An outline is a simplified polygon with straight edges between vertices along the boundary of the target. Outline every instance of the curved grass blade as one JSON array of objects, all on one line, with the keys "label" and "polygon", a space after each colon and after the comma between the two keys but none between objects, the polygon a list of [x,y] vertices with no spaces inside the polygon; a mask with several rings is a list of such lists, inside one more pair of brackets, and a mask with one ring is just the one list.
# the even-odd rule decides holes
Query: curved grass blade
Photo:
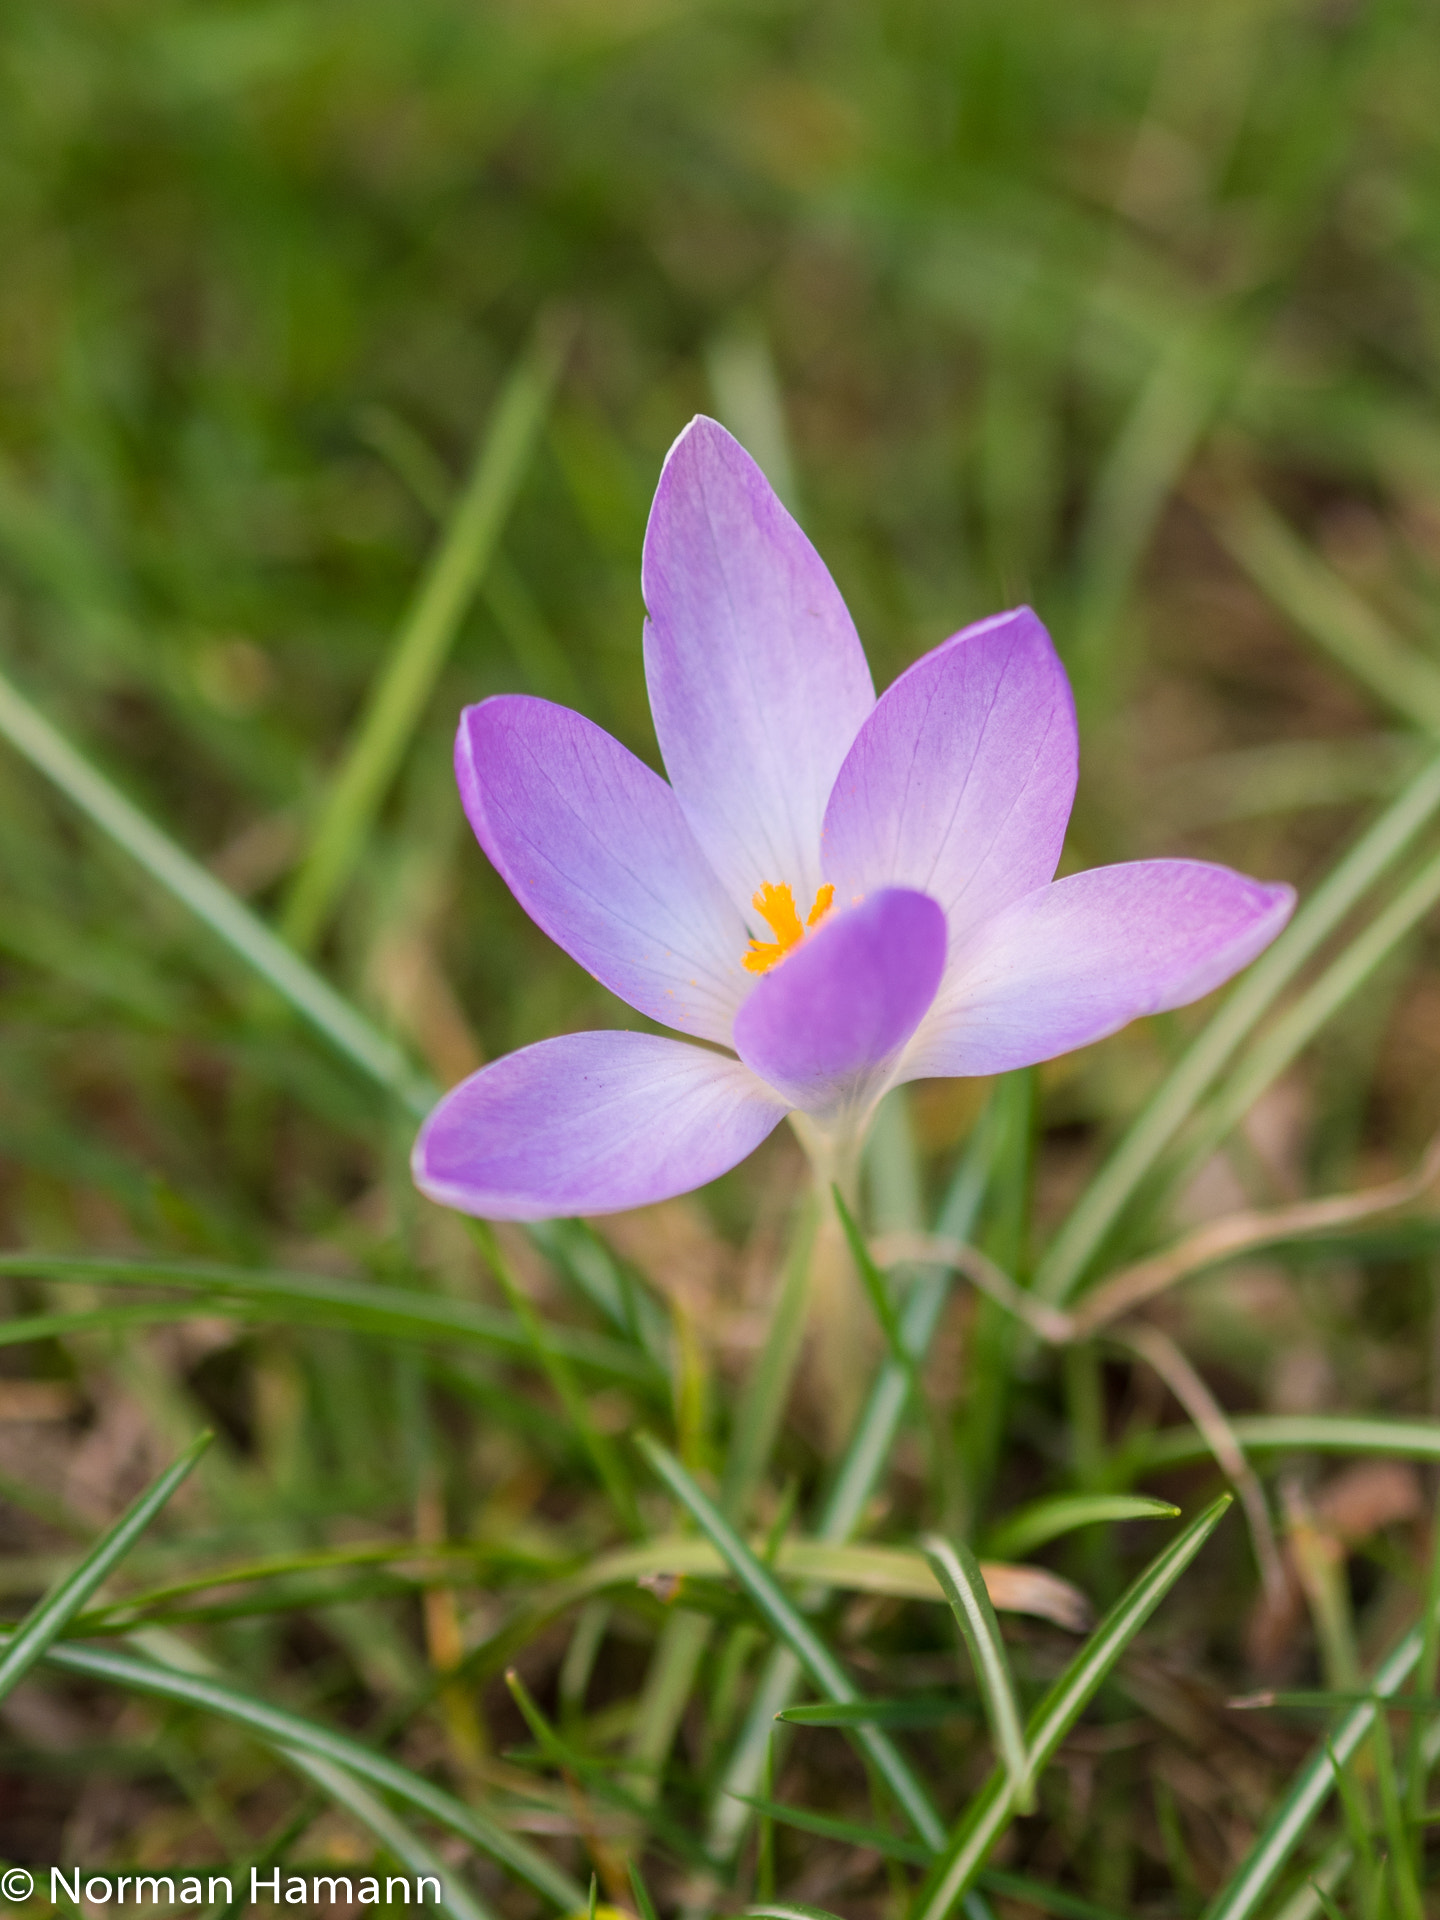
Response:
[{"label": "curved grass blade", "polygon": [[89,1599],[140,1538],[198,1462],[214,1437],[206,1431],[138,1498],[73,1569],[46,1594],[10,1634],[0,1659],[0,1701],[5,1697],[67,1627]]},{"label": "curved grass blade", "polygon": [[[1037,1777],[1135,1635],[1199,1551],[1232,1503],[1228,1493],[1213,1503],[1137,1579],[1032,1713],[1026,1732],[1031,1768]],[[1013,1785],[1004,1767],[997,1768],[964,1813],[912,1909],[910,1920],[944,1920],[977,1879],[988,1853],[1017,1812]]]},{"label": "curved grass blade", "polygon": [[330,1044],[419,1118],[425,1116],[439,1092],[406,1055],[240,900],[135,806],[32,706],[4,676],[0,674],[0,733],[103,831],[265,981]]},{"label": "curved grass blade", "polygon": [[378,809],[395,776],[463,618],[481,582],[534,449],[563,361],[563,345],[554,325],[542,325],[502,391],[467,484],[455,504],[438,547],[406,613],[325,801],[307,854],[294,879],[280,917],[284,934],[301,952],[311,950],[339,896],[351,878]]},{"label": "curved grass blade", "polygon": [[1139,1519],[1179,1517],[1180,1509],[1168,1502],[1146,1496],[1080,1493],[1062,1495],[1036,1501],[1001,1522],[986,1540],[986,1550],[998,1558],[1018,1558],[1067,1533],[1092,1524]]},{"label": "curved grass blade", "polygon": [[967,1545],[932,1534],[923,1537],[920,1544],[950,1604],[971,1659],[994,1743],[1008,1774],[1017,1811],[1027,1813],[1034,1809],[1034,1789],[1014,1678],[978,1561]]},{"label": "curved grass blade", "polygon": [[[776,1634],[793,1652],[816,1686],[830,1698],[843,1702],[858,1701],[861,1696],[841,1666],[759,1560],[677,1460],[651,1436],[637,1435],[637,1443],[659,1478],[689,1512]],[[865,1725],[857,1730],[857,1739],[926,1843],[939,1846],[945,1831],[925,1791],[898,1750],[880,1729]]]},{"label": "curved grass blade", "polygon": [[[1440,1422],[1343,1415],[1241,1415],[1229,1422],[1235,1438],[1246,1452],[1304,1450],[1339,1453],[1392,1455],[1440,1461]],[[1121,1457],[1133,1463],[1131,1471],[1143,1471],[1208,1456],[1209,1445],[1193,1426],[1160,1429],[1136,1441]]]},{"label": "curved grass blade", "polygon": [[292,1749],[286,1754],[290,1764],[310,1778],[333,1801],[342,1806],[373,1834],[414,1876],[434,1876],[441,1889],[440,1910],[449,1912],[455,1920],[497,1920],[494,1911],[468,1889],[458,1886],[454,1872],[345,1769],[325,1759]]},{"label": "curved grass blade", "polygon": [[748,1906],[744,1911],[755,1920],[813,1920],[839,1920],[838,1916],[827,1910],[816,1906],[793,1902],[771,1902]]},{"label": "curved grass blade", "polygon": [[[0,1272],[104,1285],[181,1287],[203,1296],[207,1313],[240,1311],[252,1318],[269,1306],[274,1317],[405,1338],[468,1341],[515,1358],[534,1359],[533,1345],[522,1326],[512,1316],[443,1295],[328,1276],[287,1273],[208,1263],[12,1252],[0,1255]],[[666,1388],[665,1375],[635,1346],[580,1329],[553,1325],[546,1329],[551,1349],[573,1363],[620,1380]]]},{"label": "curved grass blade", "polygon": [[1270,948],[1243,977],[1151,1097],[1060,1228],[1038,1263],[1033,1286],[1042,1298],[1059,1304],[1070,1297],[1123,1209],[1243,1042],[1304,964],[1440,808],[1440,760],[1430,760],[1331,871]]},{"label": "curved grass blade", "polygon": [[560,1868],[477,1809],[470,1807],[406,1768],[354,1740],[240,1692],[208,1675],[182,1671],[107,1649],[66,1645],[51,1645],[43,1658],[62,1670],[208,1713],[242,1726],[284,1757],[296,1750],[342,1767],[421,1811],[475,1846],[565,1913],[585,1906],[585,1890]]},{"label": "curved grass blade", "polygon": [[[1380,1708],[1370,1700],[1353,1708],[1338,1724],[1297,1775],[1292,1786],[1244,1862],[1207,1909],[1203,1920],[1245,1920],[1257,1909],[1336,1784],[1336,1764],[1343,1768],[1370,1734]],[[1409,1631],[1373,1676],[1372,1692],[1381,1698],[1399,1692],[1420,1659],[1423,1632],[1417,1626]]]}]

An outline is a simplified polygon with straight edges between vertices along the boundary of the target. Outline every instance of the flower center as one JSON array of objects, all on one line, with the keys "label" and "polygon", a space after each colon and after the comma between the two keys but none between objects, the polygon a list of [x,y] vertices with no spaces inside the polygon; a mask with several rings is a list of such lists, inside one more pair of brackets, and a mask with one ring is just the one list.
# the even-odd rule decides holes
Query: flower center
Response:
[{"label": "flower center", "polygon": [[760,975],[777,964],[801,942],[807,929],[813,928],[825,917],[833,903],[835,887],[828,883],[820,887],[806,921],[802,926],[790,887],[787,883],[774,884],[766,882],[754,894],[752,903],[759,916],[770,926],[776,937],[774,942],[750,941],[742,963],[746,970]]}]

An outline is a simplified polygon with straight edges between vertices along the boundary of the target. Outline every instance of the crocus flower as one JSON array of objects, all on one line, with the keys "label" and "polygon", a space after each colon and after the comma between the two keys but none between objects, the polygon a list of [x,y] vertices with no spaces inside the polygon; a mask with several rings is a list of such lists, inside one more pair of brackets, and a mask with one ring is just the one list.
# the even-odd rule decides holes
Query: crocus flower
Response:
[{"label": "crocus flower", "polygon": [[894,1084],[923,1077],[989,1075],[1046,1060],[1210,992],[1260,953],[1290,915],[1293,891],[1195,860],[1147,860],[1054,878],[1076,786],[1077,738],[1071,688],[1044,626],[1026,607],[970,625],[918,660],[877,700],[855,627],[823,562],[740,445],[712,420],[697,418],[674,444],[660,478],[644,545],[645,671],[667,782],[582,715],[535,698],[502,694],[462,713],[455,756],[463,805],[483,849],[532,919],[592,975],[639,1013],[691,1040],[626,1029],[554,1037],[494,1061],[447,1094],[425,1123],[414,1150],[414,1178],[432,1199],[486,1218],[529,1219],[627,1209],[696,1188],[732,1168],[791,1113],[812,1151],[835,1164],[853,1152],[879,1099]]}]

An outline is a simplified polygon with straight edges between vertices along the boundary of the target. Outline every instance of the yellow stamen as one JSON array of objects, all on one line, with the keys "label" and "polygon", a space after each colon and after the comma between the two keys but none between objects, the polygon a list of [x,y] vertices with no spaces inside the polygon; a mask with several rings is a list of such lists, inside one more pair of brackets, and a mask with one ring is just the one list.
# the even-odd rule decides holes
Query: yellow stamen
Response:
[{"label": "yellow stamen", "polygon": [[751,941],[742,963],[747,970],[757,974],[767,972],[800,943],[806,930],[819,924],[833,905],[834,885],[828,883],[821,886],[803,928],[800,921],[790,886],[786,883],[775,884],[766,882],[756,891],[752,903],[756,912],[771,928],[777,937],[774,942]]}]

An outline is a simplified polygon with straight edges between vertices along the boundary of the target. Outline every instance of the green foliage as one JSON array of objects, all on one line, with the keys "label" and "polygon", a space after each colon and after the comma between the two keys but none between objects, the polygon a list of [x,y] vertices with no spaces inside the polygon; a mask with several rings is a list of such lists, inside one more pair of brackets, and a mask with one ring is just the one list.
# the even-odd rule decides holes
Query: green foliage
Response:
[{"label": "green foliage", "polygon": [[[1440,434],[1436,402],[1440,34],[1423,6],[883,0],[419,0],[244,6],[225,0],[13,0],[0,50],[0,1208],[0,1579],[13,1627],[1,1650],[3,1851],[54,1859],[77,1833],[100,1869],[181,1856],[284,1865],[328,1849],[440,1876],[455,1920],[550,1912],[894,1914],[986,1920],[990,1898],[1076,1920],[1138,1912],[1418,1919],[1431,1881],[1440,1573],[1412,1475],[1439,1459],[1434,1198],[1359,1226],[1321,1213],[1153,1303],[1216,1403],[1203,1433],[1123,1343],[1042,1346],[1015,1286],[1067,1307],[1190,1224],[1408,1170],[1435,1126]],[[641,1219],[470,1236],[413,1195],[406,1154],[436,1089],[517,1043],[630,1017],[532,928],[469,840],[448,773],[458,707],[513,688],[576,705],[653,760],[640,657],[639,553],[649,495],[670,438],[701,407],[740,431],[835,568],[882,682],[962,622],[1027,597],[1051,625],[1075,681],[1085,767],[1067,863],[1186,853],[1296,880],[1303,901],[1287,932],[1223,998],[984,1090],[922,1088],[884,1109],[856,1192],[835,1197],[855,1295],[823,1296],[854,1331],[844,1383],[815,1364],[815,1265],[843,1251],[784,1134],[708,1195]],[[1297,1586],[1262,1592],[1213,1505],[1156,1552],[1156,1522],[1202,1508],[1233,1443]],[[920,1231],[976,1245],[1015,1285],[980,1299],[945,1261],[883,1244]],[[971,1645],[979,1693],[957,1693],[946,1594]]]}]

